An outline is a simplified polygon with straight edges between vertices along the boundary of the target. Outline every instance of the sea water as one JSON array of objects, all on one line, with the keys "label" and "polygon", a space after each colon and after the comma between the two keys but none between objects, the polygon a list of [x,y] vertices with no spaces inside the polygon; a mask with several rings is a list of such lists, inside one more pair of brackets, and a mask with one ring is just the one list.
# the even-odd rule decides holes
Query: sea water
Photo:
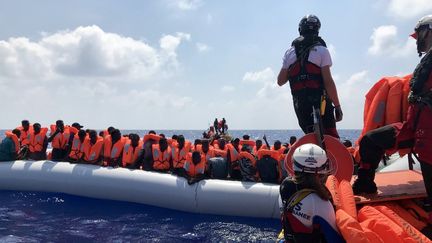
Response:
[{"label": "sea water", "polygon": [[[0,191],[0,242],[88,242],[92,241],[105,242],[227,242],[274,242],[281,227],[279,220],[221,216],[187,213],[139,204],[106,200],[100,200],[55,193]],[[288,142],[290,136],[302,137],[302,132],[298,130],[236,130],[228,132],[234,137],[240,137],[246,133],[253,139],[261,138],[265,134],[271,144],[277,139],[283,143]],[[170,137],[174,134],[182,134],[189,140],[200,138],[202,131],[194,130],[166,130],[158,132]],[[360,130],[338,130],[342,139],[348,139],[353,142],[360,135]],[[122,133],[137,133],[142,137],[148,130],[123,130]],[[0,131],[0,138],[4,138],[4,131]]]}]

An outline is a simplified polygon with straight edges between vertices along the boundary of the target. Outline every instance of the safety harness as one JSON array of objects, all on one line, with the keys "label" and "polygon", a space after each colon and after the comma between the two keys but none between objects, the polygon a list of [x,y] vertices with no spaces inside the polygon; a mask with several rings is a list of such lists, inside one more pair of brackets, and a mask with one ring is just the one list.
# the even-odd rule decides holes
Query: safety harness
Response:
[{"label": "safety harness", "polygon": [[300,36],[293,41],[292,45],[295,49],[297,59],[288,69],[291,91],[294,96],[302,93],[301,91],[305,89],[309,89],[316,90],[321,94],[323,89],[323,80],[321,72],[321,67],[309,61],[309,55],[312,48],[319,46],[326,46],[326,44],[322,38],[318,37],[306,37]]}]

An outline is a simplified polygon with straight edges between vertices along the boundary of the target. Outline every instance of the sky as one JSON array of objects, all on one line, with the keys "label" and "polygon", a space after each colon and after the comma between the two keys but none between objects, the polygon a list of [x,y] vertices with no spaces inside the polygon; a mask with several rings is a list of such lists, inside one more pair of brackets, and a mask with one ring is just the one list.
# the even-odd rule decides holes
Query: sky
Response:
[{"label": "sky", "polygon": [[225,118],[231,129],[299,129],[293,106],[289,85],[278,87],[275,81],[282,64],[282,57],[298,34],[298,23],[305,14],[316,14],[323,23],[319,34],[327,43],[333,62],[331,69],[338,91],[344,118],[337,126],[342,129],[362,129],[364,94],[383,76],[404,75],[411,73],[419,61],[414,40],[409,37],[417,21],[423,16],[432,13],[432,5],[429,0],[297,1],[275,0],[268,1],[256,0],[241,1],[221,0],[147,0],[143,1],[87,0],[63,1],[53,0],[33,1],[16,0],[1,2],[0,15],[0,128],[12,128],[18,126],[23,118],[46,126],[62,118],[67,125],[77,121],[87,128],[99,129],[113,126],[123,129],[206,129],[215,118]]}]

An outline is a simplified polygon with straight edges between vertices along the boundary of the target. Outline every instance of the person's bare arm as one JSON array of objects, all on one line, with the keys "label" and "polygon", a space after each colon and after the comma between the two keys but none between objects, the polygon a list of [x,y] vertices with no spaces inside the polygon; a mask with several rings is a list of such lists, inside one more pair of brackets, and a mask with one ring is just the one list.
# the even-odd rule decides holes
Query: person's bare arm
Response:
[{"label": "person's bare arm", "polygon": [[327,94],[332,101],[335,106],[335,107],[340,106],[340,104],[338,96],[336,87],[330,71],[330,66],[325,66],[321,68],[324,85]]},{"label": "person's bare arm", "polygon": [[281,67],[280,73],[279,73],[277,82],[279,86],[282,86],[287,83],[288,79],[288,69],[282,68]]}]

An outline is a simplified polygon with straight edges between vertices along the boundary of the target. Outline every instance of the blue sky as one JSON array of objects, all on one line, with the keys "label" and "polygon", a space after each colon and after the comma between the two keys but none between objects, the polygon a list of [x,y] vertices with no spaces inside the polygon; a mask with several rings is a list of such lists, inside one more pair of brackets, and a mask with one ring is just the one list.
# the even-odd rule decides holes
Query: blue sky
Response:
[{"label": "blue sky", "polygon": [[2,109],[0,128],[16,127],[22,119],[49,125],[59,118],[68,123],[78,121],[89,128],[104,128],[111,125],[125,129],[205,129],[215,117],[227,119],[231,129],[298,129],[298,124],[293,110],[289,86],[277,87],[276,78],[281,66],[283,54],[297,35],[298,22],[305,14],[316,14],[322,22],[320,34],[327,43],[333,58],[332,72],[338,89],[344,116],[338,127],[361,129],[364,97],[368,89],[382,76],[410,74],[419,60],[415,48],[415,41],[408,37],[419,18],[432,12],[432,4],[425,0],[305,1],[267,1],[251,0],[247,1],[165,0],[125,1],[18,1],[3,2],[0,12],[0,102]]}]

